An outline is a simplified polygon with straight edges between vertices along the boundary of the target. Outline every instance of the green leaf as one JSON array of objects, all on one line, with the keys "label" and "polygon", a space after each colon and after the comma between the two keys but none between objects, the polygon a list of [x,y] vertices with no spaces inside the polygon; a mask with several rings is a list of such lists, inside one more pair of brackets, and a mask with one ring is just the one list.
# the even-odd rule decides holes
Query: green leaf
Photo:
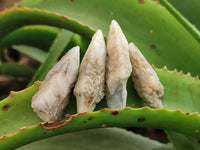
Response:
[{"label": "green leaf", "polygon": [[47,26],[38,25],[34,25],[32,26],[26,26],[18,29],[5,36],[0,42],[0,46],[1,60],[4,61],[5,61],[3,50],[3,49],[7,47],[11,47],[12,45],[21,44],[28,45],[32,46],[37,47],[46,51],[49,50],[50,47],[53,41],[57,35],[60,31],[56,28]]},{"label": "green leaf", "polygon": [[160,79],[160,80],[164,87],[164,91],[163,102],[164,107],[165,107],[170,110],[181,109],[182,111],[190,113],[191,112],[200,112],[200,101],[198,100],[200,96],[199,90],[200,82],[197,78],[193,77],[193,78],[188,75],[183,74],[183,72],[171,71],[170,71],[166,69],[156,69],[156,72]]},{"label": "green leaf", "polygon": [[30,46],[22,45],[15,45],[11,47],[16,50],[17,50],[17,51],[27,55],[28,56],[34,59],[39,62],[43,62],[47,54],[46,52],[38,48]]},{"label": "green leaf", "polygon": [[[161,0],[161,2],[172,14],[173,15],[190,31],[193,36],[199,38],[199,31],[194,28],[182,15],[184,15],[188,20],[193,21],[197,23],[199,19],[198,18],[198,14],[200,14],[200,13],[196,13],[199,11],[198,4],[200,5],[199,1],[195,0],[190,1],[184,0],[180,2],[180,1],[173,0],[173,1],[170,0],[170,2],[176,7],[174,8],[166,1]],[[168,137],[169,135],[170,140],[173,144],[177,150],[181,150],[186,149],[184,150],[190,149],[194,149],[198,150],[200,147],[200,146],[198,143],[194,143],[195,141],[195,139],[189,140],[185,135],[174,132],[167,131]],[[178,8],[178,10],[181,10],[181,14],[175,10]],[[199,29],[200,26],[199,25],[195,26]],[[197,145],[197,148],[196,148],[192,145]],[[191,11],[191,6],[192,8],[193,11]],[[195,3],[197,4],[194,4]]]},{"label": "green leaf", "polygon": [[59,32],[60,32],[59,29],[53,27],[40,25],[33,25],[31,26],[26,26],[18,29],[8,34],[1,40],[0,41],[0,46],[1,48],[10,47],[13,45],[18,45],[20,44],[33,46],[48,51],[52,43],[56,37]]},{"label": "green leaf", "polygon": [[[186,136],[180,133],[172,132],[173,131],[168,131],[167,134],[171,137],[169,137],[172,142],[174,146],[174,148],[175,146],[177,150],[196,150],[194,147],[193,143],[190,143],[192,142],[188,140]],[[194,140],[195,142],[195,139]]]},{"label": "green leaf", "polygon": [[65,52],[64,50],[61,56],[63,56],[67,51],[73,47],[78,46],[80,47],[80,59],[81,61],[90,43],[90,39],[84,37],[78,34],[73,34],[73,36],[72,36],[70,41],[65,50]]},{"label": "green leaf", "polygon": [[66,149],[81,150],[100,150],[104,149],[111,150],[123,150],[121,149],[131,150],[135,149],[140,150],[157,150],[160,148],[167,150],[173,150],[172,146],[170,145],[162,144],[158,142],[144,137],[127,131],[123,129],[117,128],[107,128],[105,129],[92,129],[87,131],[83,131],[77,132],[61,135],[46,139],[26,145],[17,149],[18,150],[36,150],[34,149],[45,150],[53,149],[60,150]]},{"label": "green leaf", "polygon": [[200,42],[200,32],[186,19],[182,16],[181,15],[167,0],[159,0],[162,5],[165,6],[166,9],[180,22],[197,41]]},{"label": "green leaf", "polygon": [[[30,126],[36,123],[41,121],[41,119],[39,119],[36,113],[34,113],[30,105],[31,100],[33,95],[37,92],[40,85],[38,82],[29,88],[22,90],[24,91],[15,92],[11,91],[9,96],[0,102],[0,123],[1,121],[0,129],[1,131],[0,132],[1,136],[15,132],[20,128],[24,126]],[[17,117],[17,121],[16,119]]]},{"label": "green leaf", "polygon": [[22,8],[12,8],[14,9],[7,10],[0,13],[0,29],[4,29],[5,30],[0,30],[0,40],[6,36],[6,35],[14,30],[24,26],[27,25],[34,24],[38,24],[47,25],[65,28],[69,30],[73,31],[77,33],[85,35],[87,37],[91,38],[92,36],[95,32],[94,30],[85,25],[81,24],[75,20],[72,19],[64,16],[59,15],[55,13],[37,9]]},{"label": "green leaf", "polygon": [[148,127],[162,129],[166,129],[180,132],[181,133],[188,134],[195,137],[200,138],[200,115],[194,113],[194,114],[187,115],[186,113],[179,111],[169,111],[165,109],[156,110],[145,107],[145,108],[134,109],[132,108],[126,108],[119,110],[115,110],[105,109],[98,111],[90,113],[82,113],[71,116],[68,120],[55,123],[49,123],[47,122],[43,123],[39,123],[35,125],[21,128],[19,131],[12,134],[3,136],[0,140],[0,149],[13,149],[28,143],[41,139],[64,133],[77,131],[96,128],[105,127],[129,127],[133,126],[138,127]]},{"label": "green leaf", "polygon": [[200,63],[199,58],[200,60],[200,45],[186,29],[178,22],[174,16],[169,13],[165,8],[149,0],[145,0],[145,3],[141,3],[137,0],[100,0],[86,0],[84,1],[80,0],[76,0],[71,3],[65,0],[61,0],[55,3],[54,0],[43,1],[41,0],[36,0],[32,1],[28,0],[23,1],[17,5],[23,7],[37,8],[55,12],[75,19],[82,23],[87,24],[87,25],[96,29],[102,29],[104,34],[108,34],[109,25],[112,19],[117,20],[124,32],[129,42],[134,42],[139,48],[150,63],[156,65],[156,67],[163,67],[165,64],[171,70],[176,68],[185,72],[191,72],[192,75],[200,74],[198,70]]},{"label": "green leaf", "polygon": [[[165,88],[164,90],[163,103],[164,107],[165,107],[171,110],[178,109],[180,109],[185,112],[200,112],[199,102],[198,98],[200,95],[198,86],[199,86],[200,81],[196,79],[192,79],[192,78],[185,75],[181,72],[182,73],[179,73],[175,71],[161,70],[157,70],[157,73],[160,78],[161,81]],[[177,133],[171,131],[167,131],[167,133],[171,141],[177,150],[183,150],[194,149],[193,144],[185,135]]]},{"label": "green leaf", "polygon": [[65,49],[69,43],[70,40],[72,35],[73,34],[68,31],[64,30],[62,30],[53,43],[43,63],[40,67],[37,72],[34,76],[32,80],[30,81],[29,85],[32,85],[36,80],[43,81],[45,77],[48,72],[56,63],[59,57]]},{"label": "green leaf", "polygon": [[31,79],[35,72],[35,69],[31,68],[31,67],[16,63],[3,63],[1,64],[0,65],[0,73],[8,75],[21,77],[25,77]]},{"label": "green leaf", "polygon": [[[38,117],[33,111],[31,107],[31,99],[33,95],[37,92],[40,83],[35,84],[27,90],[27,89],[18,93],[12,94],[7,98],[0,102],[0,108],[4,108],[7,104],[9,106],[6,111],[2,109],[0,111],[0,122],[3,122],[0,131],[1,136],[8,134],[12,134],[0,140],[0,144],[3,141],[14,144],[11,146],[16,146],[16,137],[19,141],[17,143],[21,145],[42,138],[48,137],[66,132],[71,132],[79,130],[87,129],[90,127],[94,128],[101,127],[101,125],[107,123],[105,117],[110,120],[108,123],[113,123],[112,126],[138,126],[149,127],[174,130],[182,133],[189,134],[193,133],[197,135],[199,134],[198,129],[197,129],[200,125],[198,125],[198,118],[200,119],[199,115],[195,113],[190,115],[188,112],[194,112],[199,111],[199,100],[198,102],[199,95],[200,81],[187,76],[180,73],[161,69],[155,69],[158,75],[165,88],[165,92],[163,101],[165,106],[169,109],[174,109],[176,104],[180,110],[181,109],[188,113],[184,114],[179,110],[175,111],[171,111],[163,109],[159,110],[153,110],[145,108],[139,109],[125,109],[121,110],[123,118],[118,119],[114,119],[109,114],[109,109],[106,114],[100,112],[96,112],[89,114],[85,114],[87,119],[87,115],[91,115],[99,120],[97,124],[95,123],[90,125],[88,124],[84,124],[84,119],[85,117],[81,118],[82,114],[77,116],[77,121],[72,121],[72,126],[70,127],[66,123],[66,128],[63,126],[63,130],[59,128],[51,130],[48,130],[41,128],[42,124],[37,124],[37,123],[42,121]],[[128,99],[127,106],[137,106],[137,101],[141,103],[140,99],[135,92],[132,84],[128,83]],[[76,105],[75,98],[72,93],[70,97],[70,102],[65,111],[64,114],[76,114]],[[101,103],[97,104],[97,110],[107,107],[105,99],[103,99]],[[147,124],[139,123],[136,120],[141,117],[145,117],[145,120],[149,120]],[[170,97],[170,92],[173,96],[173,94],[179,93],[179,97]],[[32,126],[25,129],[15,132],[24,126]],[[184,91],[189,87],[193,87],[191,89],[191,93]],[[193,97],[193,101],[188,101],[189,96]],[[20,139],[19,137],[25,137],[26,141]],[[14,122],[13,121],[16,116],[19,119]],[[60,125],[64,125],[65,122],[60,121]],[[67,119],[63,114],[63,121]],[[130,114],[122,113],[127,111],[131,113]],[[177,90],[179,91],[172,93],[172,91],[176,91]],[[28,139],[29,135],[31,135],[30,139]],[[133,124],[128,124],[132,121]],[[128,116],[133,119],[127,118]],[[173,82],[175,84],[169,84]],[[10,133],[17,132],[14,134]],[[41,133],[45,132],[44,135]],[[34,127],[32,125],[36,124]],[[192,104],[195,103],[196,105]]]},{"label": "green leaf", "polygon": [[200,29],[200,15],[199,11],[200,5],[200,1],[198,0],[182,0],[180,3],[180,0],[168,0],[181,14],[193,24],[196,28]]}]

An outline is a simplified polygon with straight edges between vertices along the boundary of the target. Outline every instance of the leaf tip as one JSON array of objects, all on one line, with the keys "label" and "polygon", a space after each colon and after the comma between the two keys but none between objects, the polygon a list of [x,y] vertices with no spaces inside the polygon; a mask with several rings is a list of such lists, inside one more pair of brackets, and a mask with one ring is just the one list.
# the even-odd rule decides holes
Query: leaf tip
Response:
[{"label": "leaf tip", "polygon": [[150,109],[150,107],[146,106],[142,108],[146,109]]},{"label": "leaf tip", "polygon": [[34,85],[37,84],[41,84],[43,82],[39,81],[35,81],[34,84]]},{"label": "leaf tip", "polygon": [[107,108],[104,108],[100,110],[99,111],[99,112],[103,112],[111,109]]},{"label": "leaf tip", "polygon": [[150,65],[153,67],[151,68],[156,68],[154,64]]},{"label": "leaf tip", "polygon": [[194,79],[199,80],[199,76],[197,74],[194,78]]},{"label": "leaf tip", "polygon": [[15,91],[10,91],[8,98],[9,97],[13,97],[13,96],[15,93]]},{"label": "leaf tip", "polygon": [[186,76],[191,77],[191,73],[189,71],[186,75]]},{"label": "leaf tip", "polygon": [[165,70],[168,70],[167,66],[165,66],[161,69]]}]

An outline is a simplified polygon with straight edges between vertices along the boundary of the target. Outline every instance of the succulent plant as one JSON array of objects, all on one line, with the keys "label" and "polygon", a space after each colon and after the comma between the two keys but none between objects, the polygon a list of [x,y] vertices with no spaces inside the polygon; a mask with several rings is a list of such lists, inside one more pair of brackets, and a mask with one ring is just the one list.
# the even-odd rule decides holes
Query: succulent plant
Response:
[{"label": "succulent plant", "polygon": [[[200,117],[198,112],[200,111],[200,82],[198,78],[199,75],[200,57],[199,9],[200,4],[199,0],[187,1],[170,0],[171,4],[165,0],[156,1],[150,0],[71,0],[62,0],[56,1],[52,0],[25,0],[16,4],[13,8],[4,10],[0,14],[0,43],[1,57],[0,72],[9,76],[9,78],[21,81],[22,79],[29,82],[27,88],[18,92],[11,91],[8,97],[4,99],[0,102],[0,149],[14,149],[20,147],[19,149],[51,148],[62,149],[67,147],[70,149],[101,149],[106,146],[109,149],[131,149],[135,148],[139,149],[175,149],[182,150],[187,149],[196,150],[200,149],[199,139],[200,137]],[[162,97],[162,102],[163,108],[157,109],[153,109],[145,106],[143,99],[139,97],[133,84],[130,77],[127,83],[127,103],[125,108],[121,109],[108,109],[105,96],[96,106],[94,112],[87,112],[77,113],[75,96],[71,92],[69,103],[61,117],[61,121],[53,123],[42,121],[33,110],[31,106],[32,97],[36,94],[40,87],[43,80],[49,71],[68,50],[75,46],[80,46],[80,56],[82,60],[90,42],[97,29],[101,29],[104,35],[104,39],[107,40],[110,22],[114,19],[119,23],[128,42],[134,42],[149,63],[155,65],[153,68],[164,88],[164,94]],[[108,127],[146,127],[165,130],[170,140],[170,144],[164,144],[127,131],[122,129]],[[5,48],[12,53],[12,48],[31,57],[41,63],[39,69],[35,69],[15,62],[7,62],[4,54]],[[77,141],[84,140],[79,144]],[[37,143],[30,143],[39,140]],[[183,18],[182,13],[187,19]],[[42,140],[49,137],[53,137],[48,139]],[[175,8],[179,9],[180,13]],[[187,11],[191,9],[194,11]]]}]

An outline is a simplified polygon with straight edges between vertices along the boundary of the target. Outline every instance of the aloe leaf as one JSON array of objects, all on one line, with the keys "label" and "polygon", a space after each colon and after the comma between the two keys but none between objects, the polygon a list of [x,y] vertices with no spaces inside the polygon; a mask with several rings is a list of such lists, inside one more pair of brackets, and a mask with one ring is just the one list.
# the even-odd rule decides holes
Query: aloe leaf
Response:
[{"label": "aloe leaf", "polygon": [[195,28],[192,24],[179,13],[178,12],[167,0],[159,0],[162,5],[165,6],[172,15],[186,28],[197,41],[200,42],[200,34],[199,30]]},{"label": "aloe leaf", "polygon": [[200,5],[200,1],[198,0],[189,0],[191,1],[186,0],[182,0],[181,2],[178,0],[168,0],[183,16],[187,19],[198,29],[200,29],[200,19],[199,21],[200,16],[199,9]]},{"label": "aloe leaf", "polygon": [[142,1],[134,0],[109,0],[111,1],[103,0],[88,0],[84,1],[78,0],[72,2],[71,4],[70,1],[61,0],[55,3],[53,0],[49,0],[45,2],[38,0],[33,1],[25,0],[16,6],[44,9],[49,11],[53,11],[58,13],[75,19],[82,23],[87,24],[87,25],[96,29],[101,29],[106,35],[108,32],[108,26],[113,18],[114,19],[117,20],[125,34],[129,42],[134,42],[139,48],[150,63],[155,65],[160,68],[166,64],[170,70],[176,68],[185,72],[190,72],[194,75],[199,74],[198,69],[200,65],[199,59],[200,55],[199,48],[200,50],[200,45],[180,22],[175,19],[165,8],[158,4],[149,0],[145,0],[144,3],[138,3]]},{"label": "aloe leaf", "polygon": [[[184,111],[185,112],[200,112],[200,108],[198,107],[199,103],[198,99],[199,95],[198,84],[200,83],[198,79],[193,78],[189,77],[188,76],[183,74],[183,72],[172,71],[168,71],[167,68],[164,72],[164,70],[157,70],[157,73],[160,78],[161,81],[165,88],[164,90],[163,103],[164,107],[165,107],[172,110],[175,109],[180,109]],[[177,150],[181,150],[194,149],[193,145],[191,142],[185,135],[174,132],[167,131],[167,133],[170,139],[174,146]],[[168,81],[164,79],[168,77]],[[168,72],[168,74],[167,75],[164,73]]]},{"label": "aloe leaf", "polygon": [[[200,27],[198,23],[199,19],[198,14],[199,10],[198,6],[200,6],[200,4],[198,0],[189,1],[185,0],[181,1],[182,2],[175,0],[169,0],[169,2],[176,7],[174,8],[170,5],[166,5],[169,7],[167,7],[170,12],[176,16],[174,17],[178,17],[179,20],[182,21],[183,25],[185,25],[190,31],[195,32],[196,29],[193,30],[194,27],[189,23],[180,15],[182,14],[183,15],[190,21],[195,24],[193,25],[198,28]],[[177,150],[190,149],[195,149],[194,146],[193,147],[195,140],[193,139],[192,141],[188,139],[189,138],[184,135],[179,133],[167,131],[168,137],[169,135],[170,140],[173,144]],[[195,144],[199,147],[197,148],[198,150],[200,145],[197,143],[195,143]],[[175,8],[177,9],[181,12],[181,14],[180,13],[176,11]],[[191,11],[191,7],[192,9],[194,11]]]},{"label": "aloe leaf", "polygon": [[12,149],[31,142],[48,137],[64,133],[77,131],[87,129],[97,128],[104,127],[114,127],[112,126],[121,127],[128,127],[132,126],[139,127],[148,127],[162,129],[166,129],[180,132],[186,134],[191,135],[198,138],[200,137],[200,118],[199,114],[195,114],[195,113],[188,115],[186,113],[179,111],[170,111],[165,109],[155,110],[146,107],[144,108],[140,108],[136,109],[130,108],[126,108],[119,110],[115,110],[105,109],[98,111],[90,113],[84,113],[73,115],[67,120],[56,123],[49,123],[47,122],[43,123],[39,123],[35,125],[27,127],[24,127],[17,132],[12,134],[3,136],[0,141],[0,148],[4,149],[8,148]]},{"label": "aloe leaf", "polygon": [[[73,121],[65,121],[69,115],[76,113],[76,109],[75,98],[71,94],[70,103],[67,107],[61,122],[53,124],[37,123],[41,121],[37,115],[33,111],[31,107],[31,98],[37,91],[41,83],[35,83],[30,89],[17,93],[13,94],[11,93],[9,97],[4,100],[0,102],[0,108],[6,108],[6,112],[4,109],[0,110],[0,120],[5,125],[0,128],[1,137],[3,136],[0,142],[0,146],[4,147],[3,146],[5,140],[5,146],[11,145],[16,147],[33,141],[67,132],[71,132],[91,128],[97,128],[103,126],[116,126],[125,127],[129,126],[148,127],[163,129],[173,130],[181,133],[188,134],[199,137],[199,128],[198,119],[200,122],[200,116],[196,113],[188,113],[189,110],[190,112],[199,108],[195,106],[195,109],[189,109],[190,105],[191,104],[187,104],[188,108],[185,106],[179,104],[180,108],[187,113],[183,113],[181,110],[171,111],[166,109],[156,110],[151,109],[147,108],[140,108],[134,109],[130,108],[124,109],[117,111],[110,110],[98,111],[91,113],[81,114],[75,115],[71,118]],[[199,96],[194,93],[196,93],[194,89],[198,90],[199,88],[200,81],[179,73],[171,71],[160,69],[156,69],[157,74],[158,74],[161,81],[165,81],[164,85],[165,89],[165,94],[170,96],[171,90],[178,88],[185,88],[192,85],[196,87],[192,89],[192,93],[195,98],[193,102],[198,102],[198,98]],[[165,101],[164,105],[168,108],[173,108],[173,104],[170,104],[170,98],[164,97],[163,103]],[[173,76],[181,86],[170,86],[166,83],[168,83],[173,81]],[[128,95],[128,106],[131,106],[135,98]],[[189,99],[185,95],[178,99],[174,99],[174,103],[179,103],[180,100],[183,100],[184,96],[186,97],[185,101]],[[12,123],[16,115],[18,116],[18,120],[23,120],[16,123]],[[106,107],[105,100],[100,104],[103,108]],[[95,118],[95,122],[90,122],[91,118],[88,120],[89,116]],[[20,130],[16,132],[19,128],[29,126]],[[48,130],[46,129],[54,128],[56,129]],[[188,81],[183,84],[183,83],[184,80]],[[27,140],[20,140],[24,138]],[[4,107],[8,105],[10,107]],[[20,145],[16,145],[17,142]],[[127,88],[130,90],[130,87]],[[167,105],[168,100],[169,104]]]},{"label": "aloe leaf", "polygon": [[13,45],[17,45],[20,44],[34,46],[47,51],[56,37],[59,32],[60,32],[59,29],[53,27],[41,25],[33,25],[31,26],[25,26],[14,31],[6,35],[0,42],[0,46],[1,48],[10,47]]},{"label": "aloe leaf", "polygon": [[[12,132],[16,132],[16,129],[18,129],[24,126],[29,126],[41,121],[33,111],[31,107],[30,108],[30,103],[33,95],[37,92],[39,87],[41,84],[37,82],[32,86],[31,87],[18,92],[11,91],[9,96],[0,102],[0,122],[2,123],[0,126],[0,132],[1,136],[12,133]],[[11,122],[14,120],[16,120],[16,116],[14,115],[17,115],[18,121],[17,121],[14,123]]]},{"label": "aloe leaf", "polygon": [[72,35],[73,34],[68,31],[64,30],[62,30],[53,43],[52,47],[50,48],[49,52],[46,57],[43,64],[42,64],[37,72],[34,76],[32,80],[30,81],[29,85],[31,85],[37,80],[41,81],[44,80],[45,77],[48,72],[53,66],[57,61],[59,57],[65,49],[68,44],[69,44],[70,38]]},{"label": "aloe leaf", "polygon": [[66,149],[66,147],[69,149],[74,149],[78,150],[82,149],[93,150],[100,150],[104,149],[111,150],[123,150],[121,149],[131,150],[135,149],[140,150],[157,150],[160,148],[162,148],[166,150],[171,150],[173,149],[171,145],[162,144],[158,142],[142,136],[129,132],[123,129],[117,128],[108,128],[104,129],[92,129],[87,131],[83,131],[61,135],[36,142],[23,146],[17,149],[18,150],[31,150],[40,149],[45,150],[52,149],[61,150]]},{"label": "aloe leaf", "polygon": [[31,67],[16,63],[3,63],[1,64],[0,65],[0,73],[8,75],[21,77],[25,77],[31,79],[35,72],[35,69],[31,68]]},{"label": "aloe leaf", "polygon": [[5,30],[0,30],[0,40],[4,37],[9,33],[14,30],[26,25],[34,24],[38,24],[54,26],[68,29],[77,33],[85,35],[85,36],[90,38],[95,32],[96,31],[92,29],[85,25],[81,24],[75,20],[72,19],[55,13],[37,9],[21,8],[12,8],[14,9],[9,9],[4,11],[0,13],[0,20],[4,20],[0,22],[0,29],[4,29]]},{"label": "aloe leaf", "polygon": [[38,25],[35,25],[31,26],[26,26],[18,29],[5,36],[0,42],[0,49],[1,57],[1,61],[5,61],[3,50],[7,47],[11,47],[12,45],[21,44],[28,45],[40,48],[40,49],[44,49],[45,51],[49,50],[49,48],[55,38],[60,31],[56,28],[47,26]]},{"label": "aloe leaf", "polygon": [[[188,138],[184,135],[180,133],[177,133],[172,131],[168,131],[167,133],[169,136],[171,142],[172,140],[172,142],[174,146],[177,150],[189,150],[187,149],[193,150],[197,150],[194,146],[192,142],[188,140]],[[195,138],[194,141],[195,143]]]},{"label": "aloe leaf", "polygon": [[[198,142],[198,139],[196,139],[193,137],[187,138],[189,137],[183,134],[172,131],[167,130],[166,133],[170,141],[173,145],[176,150],[189,150],[187,149],[194,150],[198,150],[200,149],[195,147],[199,147],[200,145]],[[193,145],[195,144],[196,146]]]},{"label": "aloe leaf", "polygon": [[12,48],[18,51],[19,52],[20,52],[27,55],[28,56],[39,62],[43,62],[45,58],[46,54],[47,56],[47,52],[45,52],[45,51],[35,47],[23,45],[13,45]]},{"label": "aloe leaf", "polygon": [[[170,140],[173,144],[177,150],[190,149],[194,149],[198,150],[200,146],[197,142],[195,144],[195,139],[190,140],[184,135],[179,133],[167,131],[168,137],[169,135]],[[177,7],[175,8],[179,7],[179,11],[180,9],[181,5],[184,10],[183,10],[180,12],[189,17],[188,19],[194,18],[197,17],[196,20],[198,23],[198,16],[196,16],[200,13],[197,13],[198,9],[196,9],[196,14],[194,7],[198,8],[198,3],[200,4],[199,2],[196,1],[196,5],[194,5],[194,0],[193,2],[189,1],[181,1],[181,4],[179,0],[178,4],[176,1],[170,1],[170,2]],[[182,17],[180,13],[176,11],[176,9],[172,7],[167,1],[161,1],[166,8],[182,23],[191,33],[195,38],[195,34],[198,40],[198,30],[197,30],[183,17]],[[190,9],[189,13],[186,13],[185,10],[187,11],[188,8],[191,8],[187,6],[191,6],[193,7],[193,11]],[[196,147],[195,149],[194,145],[198,145]],[[185,5],[185,9],[184,7]],[[196,25],[195,26],[196,28]],[[197,27],[198,29],[198,26]]]},{"label": "aloe leaf", "polygon": [[[187,76],[181,74],[177,72],[167,71],[169,70],[156,69],[156,71],[159,77],[165,88],[165,92],[163,100],[164,106],[168,109],[174,110],[174,104],[175,104],[180,107],[178,107],[178,108],[189,114],[189,113],[194,112],[199,112],[198,103],[199,103],[198,99],[199,97],[198,93],[200,86],[200,81]],[[35,113],[33,113],[31,106],[31,97],[36,93],[29,93],[32,96],[28,97],[27,96],[23,97],[23,93],[24,94],[27,94],[27,92],[23,91],[25,92],[21,92],[21,99],[13,100],[13,101],[5,99],[0,103],[3,107],[4,103],[8,103],[11,105],[13,105],[12,103],[18,103],[18,105],[13,106],[17,106],[12,111],[8,111],[4,112],[5,111],[1,110],[2,112],[6,113],[7,119],[3,121],[5,126],[0,128],[0,134],[3,135],[12,133],[13,131],[17,131],[20,127],[33,125],[41,121]],[[127,88],[128,92],[127,102],[127,106],[134,107],[138,106],[139,107],[143,106],[142,103],[143,103],[137,95],[135,91],[132,90],[134,90],[132,82],[130,81]],[[76,112],[76,107],[75,98],[72,93],[70,97],[70,102],[66,109],[64,114],[75,114]],[[26,118],[31,118],[31,122],[28,121],[30,120],[25,120],[22,122],[23,124],[18,123],[19,126],[13,126],[12,121],[13,119],[8,117],[13,115],[13,111],[15,112],[14,114],[18,116],[18,119],[25,117]],[[171,91],[174,91],[178,88],[182,89],[180,88],[186,89],[191,86],[195,88],[191,88],[191,93],[185,92],[184,89],[181,93],[181,90],[179,91],[180,97],[176,98],[175,95],[173,100],[170,96]],[[97,105],[97,109],[96,110],[107,107],[105,99],[103,99],[102,102]],[[39,83],[35,84],[31,87],[32,89],[37,88]],[[193,101],[188,101],[188,96],[193,96]],[[177,83],[172,86],[168,83],[174,82],[175,79]],[[194,108],[195,109],[190,108],[193,103],[195,103],[196,104]],[[0,118],[3,118],[5,114],[1,113]],[[26,108],[27,106],[27,110],[19,109],[18,107],[22,108]],[[180,105],[180,101],[184,101],[182,105]],[[36,89],[33,91],[35,92],[38,90]],[[63,115],[63,120],[65,120],[65,118]],[[8,99],[12,99],[10,96]],[[28,103],[24,103],[25,100]],[[13,130],[9,131],[9,128]],[[183,82],[186,80],[188,82]],[[7,128],[5,130],[5,127],[9,127]],[[28,90],[28,92],[30,91],[32,90]],[[28,115],[28,117],[24,116]],[[138,103],[135,102],[138,101]],[[7,114],[10,113],[10,115]],[[9,126],[12,125],[12,127]],[[176,79],[178,78],[179,80]],[[23,113],[26,112],[25,114]]]},{"label": "aloe leaf", "polygon": [[178,109],[184,110],[182,111],[190,113],[191,112],[200,112],[200,101],[199,103],[198,98],[200,95],[199,90],[200,80],[198,80],[198,78],[193,77],[193,78],[188,75],[183,74],[183,72],[171,71],[170,71],[166,69],[156,69],[156,73],[157,73],[164,87],[163,106],[171,110]]},{"label": "aloe leaf", "polygon": [[78,45],[80,48],[80,59],[81,61],[90,43],[90,39],[84,37],[78,34],[74,34],[71,38],[71,40],[67,47],[66,46],[66,50],[63,52],[65,53],[70,49],[73,47]]}]

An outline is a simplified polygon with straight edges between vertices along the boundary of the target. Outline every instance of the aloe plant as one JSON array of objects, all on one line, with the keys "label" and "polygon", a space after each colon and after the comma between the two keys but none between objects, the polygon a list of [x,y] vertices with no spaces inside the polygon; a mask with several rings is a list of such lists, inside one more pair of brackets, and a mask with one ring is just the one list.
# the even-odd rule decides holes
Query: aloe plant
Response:
[{"label": "aloe plant", "polygon": [[[135,149],[173,149],[182,150],[187,149],[196,150],[200,149],[199,138],[200,140],[200,104],[199,100],[200,94],[200,82],[198,78],[200,62],[200,36],[199,32],[200,24],[198,19],[200,2],[197,0],[193,0],[194,5],[186,0],[178,1],[179,0],[172,1],[173,7],[168,1],[164,0],[157,1],[147,0],[63,0],[56,1],[50,0],[25,0],[16,4],[13,8],[4,10],[0,14],[0,43],[1,57],[0,72],[16,78],[26,78],[29,82],[27,88],[18,92],[11,91],[8,97],[4,99],[0,102],[0,149],[31,149],[35,148],[42,149],[62,149],[67,147],[75,149]],[[127,90],[127,107],[119,110],[113,110],[107,109],[106,100],[105,98],[98,104],[94,112],[76,114],[76,107],[75,96],[71,94],[69,103],[60,122],[52,123],[43,122],[31,108],[31,101],[32,97],[38,90],[41,84],[47,73],[66,51],[76,45],[80,46],[82,59],[92,37],[97,29],[101,29],[107,40],[109,25],[112,19],[116,19],[121,26],[129,42],[134,42],[138,47],[149,62],[155,66],[154,69],[164,87],[163,106],[165,107],[161,109],[151,109],[145,106],[143,101],[137,94],[130,78],[128,81]],[[166,130],[170,143],[164,144],[127,131],[123,129],[109,127],[147,127]],[[30,67],[15,63],[6,62],[2,51],[10,46],[20,52],[28,55],[34,59],[41,62],[40,68],[36,70]],[[188,8],[193,8],[194,11],[188,11]],[[175,7],[180,11],[178,12]]]}]

